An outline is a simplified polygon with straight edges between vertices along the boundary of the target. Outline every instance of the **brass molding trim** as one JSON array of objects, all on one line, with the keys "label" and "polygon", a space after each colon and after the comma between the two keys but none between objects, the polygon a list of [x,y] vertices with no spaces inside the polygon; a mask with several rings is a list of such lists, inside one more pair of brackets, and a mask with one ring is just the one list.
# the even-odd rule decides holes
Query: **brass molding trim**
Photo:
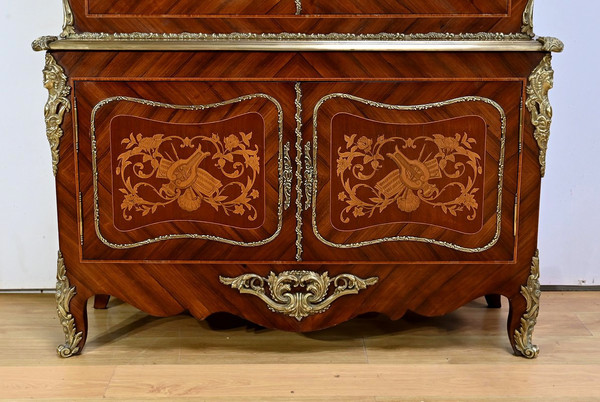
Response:
[{"label": "brass molding trim", "polygon": [[308,40],[317,41],[321,40],[338,41],[423,41],[454,40],[477,41],[501,41],[512,40],[531,41],[530,35],[522,33],[502,33],[490,32],[468,33],[446,33],[440,32],[418,33],[387,33],[365,34],[343,33],[291,33],[287,32],[277,33],[191,33],[187,32],[179,33],[149,33],[143,32],[121,33],[87,32],[70,34],[64,39],[79,40],[114,41],[133,40],[138,41],[151,40],[174,41],[196,41],[203,40],[216,41],[221,40],[225,41],[230,40],[278,40],[282,41],[297,40]]},{"label": "brass molding trim", "polygon": [[357,38],[337,39],[323,35],[323,38],[309,38],[289,39],[283,38],[247,39],[241,38],[217,39],[210,37],[203,39],[179,39],[173,38],[153,39],[66,39],[49,43],[49,49],[54,50],[94,50],[117,51],[121,50],[152,51],[200,51],[205,50],[214,51],[218,50],[227,51],[375,51],[398,52],[418,51],[429,52],[443,52],[447,51],[464,52],[470,51],[497,52],[513,51],[532,52],[542,51],[542,44],[537,41],[529,39],[447,39],[443,37],[438,39],[381,39]]},{"label": "brass molding trim", "polygon": [[552,58],[551,54],[547,54],[533,71],[529,78],[529,83],[526,90],[527,96],[525,103],[531,115],[531,120],[534,127],[534,136],[537,142],[539,149],[539,159],[541,175],[544,178],[546,167],[546,156],[550,134],[550,130],[552,119],[552,108],[548,96],[548,92],[553,86],[553,76],[554,72],[551,65]]},{"label": "brass molding trim", "polygon": [[517,351],[527,358],[532,359],[537,357],[539,353],[539,347],[532,344],[532,336],[539,312],[539,303],[541,292],[539,278],[540,274],[539,261],[539,250],[536,250],[535,254],[532,259],[531,268],[531,272],[526,285],[521,287],[521,294],[525,299],[527,303],[526,310],[521,319],[521,325],[519,329],[515,330],[514,338]]},{"label": "brass molding trim", "polygon": [[[379,278],[375,277],[363,279],[351,274],[343,274],[330,278],[327,271],[321,274],[311,271],[301,270],[297,271],[287,271],[277,274],[270,272],[267,278],[254,274],[245,274],[235,278],[219,277],[220,282],[237,290],[242,294],[251,294],[263,300],[271,311],[293,317],[299,321],[308,316],[325,312],[336,299],[347,295],[356,294],[377,282]],[[265,282],[268,286],[270,295],[266,295]],[[302,291],[293,292],[292,288],[302,288]],[[333,283],[333,291],[328,290]]]},{"label": "brass molding trim", "polygon": [[46,135],[50,145],[52,157],[52,167],[54,176],[56,176],[58,171],[60,141],[63,135],[63,131],[61,127],[65,112],[69,111],[71,107],[69,96],[71,89],[67,83],[67,77],[63,68],[59,65],[51,54],[47,53],[45,57],[45,66],[43,70],[43,85],[48,91],[48,98],[44,108],[44,113],[46,128]]},{"label": "brass molding trim", "polygon": [[296,15],[300,15],[302,12],[302,0],[295,0],[296,11],[295,12]]},{"label": "brass molding trim", "polygon": [[529,0],[525,8],[522,18],[522,24],[521,31],[525,34],[530,37],[534,37],[535,35],[533,31],[533,18],[534,0]]},{"label": "brass molding trim", "polygon": [[[94,197],[94,219],[96,234],[103,244],[113,249],[127,249],[173,239],[193,239],[210,240],[237,246],[250,247],[256,247],[264,245],[270,242],[280,234],[283,223],[284,185],[283,138],[283,110],[279,102],[271,96],[263,93],[256,93],[235,98],[226,101],[202,105],[177,105],[124,96],[116,96],[104,99],[94,106],[91,114],[90,133],[92,148],[92,166]],[[95,120],[98,110],[111,102],[120,101],[126,101],[151,106],[182,110],[205,110],[221,106],[229,105],[257,98],[263,98],[273,103],[278,110],[278,138],[279,144],[278,167],[279,176],[278,193],[278,223],[277,228],[273,234],[262,240],[251,242],[245,242],[233,240],[217,236],[194,233],[168,234],[132,243],[114,243],[107,240],[103,235],[100,228],[99,195],[96,138]],[[287,145],[289,150],[289,142]]]},{"label": "brass molding trim", "polygon": [[66,274],[66,268],[61,251],[58,252],[57,269],[56,300],[57,304],[57,313],[65,335],[65,343],[58,346],[57,351],[60,357],[67,358],[79,353],[80,349],[78,345],[83,338],[83,332],[77,332],[74,320],[74,318],[70,312],[70,302],[76,293],[76,288],[70,286],[69,280]]},{"label": "brass molding trim", "polygon": [[297,82],[295,85],[295,91],[296,95],[295,100],[295,109],[296,107],[295,117],[296,125],[295,129],[296,141],[295,145],[296,155],[295,159],[296,167],[296,212],[295,216],[296,220],[296,226],[295,230],[296,234],[296,260],[301,262],[303,249],[302,240],[302,175],[302,96],[301,83]]},{"label": "brass molding trim", "polygon": [[291,203],[291,195],[292,187],[293,171],[291,159],[289,154],[290,150],[290,143],[289,141],[284,144],[283,153],[283,160],[284,164],[283,171],[283,181],[284,203],[284,209],[286,210],[290,207]]},{"label": "brass molding trim", "polygon": [[[313,114],[313,165],[314,171],[312,181],[312,226],[314,234],[322,243],[335,248],[355,248],[387,242],[404,241],[410,241],[426,243],[445,247],[466,253],[479,253],[487,250],[496,244],[499,239],[501,231],[503,184],[505,157],[506,123],[506,114],[500,105],[491,99],[477,96],[466,96],[439,102],[411,106],[387,104],[369,100],[345,93],[332,93],[321,98],[315,106]],[[318,230],[317,223],[317,213],[316,209],[317,203],[318,181],[318,113],[321,106],[326,102],[337,97],[362,103],[369,106],[393,110],[407,111],[424,110],[464,102],[482,102],[492,106],[498,111],[501,125],[500,152],[498,171],[498,184],[497,189],[498,193],[496,211],[496,229],[494,235],[488,244],[475,248],[464,247],[453,243],[434,239],[415,236],[394,236],[353,243],[335,243],[325,239]]]},{"label": "brass molding trim", "polygon": [[311,148],[311,143],[309,140],[305,145],[304,158],[305,156],[305,168],[304,172],[305,186],[305,195],[306,197],[304,210],[310,209],[313,189],[313,180],[314,170],[311,156],[310,152]]},{"label": "brass molding trim", "polygon": [[60,35],[61,38],[67,38],[71,36],[76,34],[74,27],[74,18],[70,4],[70,0],[62,0],[63,6],[63,22],[62,31]]}]

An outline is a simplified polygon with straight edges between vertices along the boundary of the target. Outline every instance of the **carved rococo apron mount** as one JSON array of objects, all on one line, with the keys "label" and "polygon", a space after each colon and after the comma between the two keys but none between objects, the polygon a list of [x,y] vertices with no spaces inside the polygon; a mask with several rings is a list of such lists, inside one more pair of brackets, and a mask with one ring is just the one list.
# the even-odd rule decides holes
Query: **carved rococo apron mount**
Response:
[{"label": "carved rococo apron mount", "polygon": [[[343,296],[355,294],[378,282],[378,277],[363,279],[351,274],[340,274],[331,279],[326,271],[321,274],[311,271],[300,270],[298,271],[287,271],[277,274],[271,272],[267,278],[254,274],[244,274],[235,278],[219,277],[222,284],[229,285],[243,294],[252,294],[265,302],[269,310],[296,318],[299,321],[308,316],[325,312],[335,300]],[[270,290],[270,296],[265,292],[265,282]],[[333,291],[328,290],[333,283]]]}]

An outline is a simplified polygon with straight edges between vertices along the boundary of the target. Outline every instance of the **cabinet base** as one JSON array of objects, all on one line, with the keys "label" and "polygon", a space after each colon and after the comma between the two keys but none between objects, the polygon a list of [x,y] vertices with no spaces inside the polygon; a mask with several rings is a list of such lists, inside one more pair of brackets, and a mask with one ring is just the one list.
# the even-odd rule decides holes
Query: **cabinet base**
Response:
[{"label": "cabinet base", "polygon": [[[532,260],[531,273],[525,285],[520,285],[517,293],[511,294],[483,287],[476,291],[456,292],[456,283],[464,276],[468,277],[478,267],[471,265],[463,266],[443,276],[446,280],[425,291],[416,284],[424,278],[413,273],[412,278],[406,274],[410,267],[394,266],[368,267],[372,273],[377,273],[379,277],[364,277],[365,266],[327,266],[327,270],[301,270],[285,271],[285,266],[238,266],[230,265],[208,266],[173,266],[168,277],[162,273],[164,266],[142,265],[143,271],[170,294],[171,299],[159,304],[151,288],[131,282],[127,292],[107,286],[110,281],[94,290],[76,280],[79,265],[75,264],[73,278],[69,279],[64,259],[59,253],[57,292],[58,311],[65,334],[65,343],[58,348],[60,357],[69,357],[82,352],[87,336],[87,300],[95,295],[95,308],[105,308],[111,294],[154,316],[172,316],[188,310],[195,318],[204,319],[217,312],[228,312],[265,327],[293,332],[309,332],[333,326],[360,315],[373,312],[381,313],[392,319],[400,319],[408,310],[424,316],[439,316],[450,312],[478,297],[485,296],[490,307],[498,307],[500,295],[507,296],[510,302],[508,321],[509,339],[515,354],[530,358],[537,357],[539,350],[531,341],[539,306],[539,261],[536,253]],[[248,270],[264,271],[270,268],[269,275],[249,274]],[[427,267],[413,269],[427,276]],[[232,273],[243,269],[247,273],[236,276]],[[405,277],[404,284],[398,280],[399,276]]]}]

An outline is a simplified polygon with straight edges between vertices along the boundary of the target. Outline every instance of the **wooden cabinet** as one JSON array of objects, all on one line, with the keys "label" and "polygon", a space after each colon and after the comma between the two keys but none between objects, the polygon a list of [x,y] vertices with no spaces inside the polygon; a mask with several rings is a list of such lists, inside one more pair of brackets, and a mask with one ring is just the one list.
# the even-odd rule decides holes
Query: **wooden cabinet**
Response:
[{"label": "wooden cabinet", "polygon": [[[78,32],[61,39],[41,38],[33,47],[46,50],[45,84],[50,94],[46,110],[47,133],[51,144],[56,172],[60,245],[57,302],[67,341],[58,350],[63,357],[81,352],[87,335],[86,300],[95,295],[113,295],[155,316],[170,316],[187,310],[200,320],[215,312],[230,312],[267,327],[293,331],[311,331],[335,325],[365,312],[380,312],[396,320],[409,310],[428,316],[445,314],[483,295],[505,295],[510,302],[508,335],[515,352],[533,358],[538,352],[530,340],[537,315],[539,288],[536,244],[539,195],[551,111],[546,94],[553,83],[549,50],[561,50],[562,43],[550,38],[488,41],[440,42],[405,40],[335,42],[318,39],[245,38],[235,40],[180,36],[177,40],[94,35]],[[222,23],[229,15],[293,13],[292,2],[279,2],[263,10],[267,3],[176,2],[173,7],[147,2],[114,5],[90,0],[88,16],[66,27],[84,27],[113,13],[142,25],[146,15],[155,15],[159,25],[165,15],[179,23]],[[354,22],[359,14],[385,14],[398,23],[405,17],[426,23],[422,13],[471,15],[475,11],[447,2],[419,11],[402,4],[304,1],[303,10],[324,19],[338,12]],[[482,14],[506,14],[510,4],[498,1],[477,8]],[[190,16],[204,13],[216,16],[203,22]],[[73,12],[78,16],[84,3],[73,2]],[[349,44],[362,50],[338,50]],[[524,2],[512,2],[513,7],[524,7]]]}]

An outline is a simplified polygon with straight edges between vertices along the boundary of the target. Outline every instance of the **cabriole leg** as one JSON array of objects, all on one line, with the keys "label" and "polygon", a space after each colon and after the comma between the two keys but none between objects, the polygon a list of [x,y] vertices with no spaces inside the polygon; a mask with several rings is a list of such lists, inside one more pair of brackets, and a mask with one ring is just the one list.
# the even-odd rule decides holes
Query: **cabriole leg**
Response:
[{"label": "cabriole leg", "polygon": [[59,250],[57,268],[57,288],[56,292],[57,310],[58,314],[65,336],[65,343],[58,346],[57,351],[61,357],[70,357],[81,352],[85,343],[87,332],[87,296],[82,294],[77,294],[75,287],[71,287],[66,272],[66,267],[61,253]]},{"label": "cabriole leg", "polygon": [[522,286],[520,294],[510,299],[510,309],[508,325],[509,337],[515,353],[531,359],[537,357],[539,353],[539,348],[532,343],[532,336],[539,311],[540,290],[539,275],[539,251],[536,252],[532,259],[531,272],[526,285]]}]

